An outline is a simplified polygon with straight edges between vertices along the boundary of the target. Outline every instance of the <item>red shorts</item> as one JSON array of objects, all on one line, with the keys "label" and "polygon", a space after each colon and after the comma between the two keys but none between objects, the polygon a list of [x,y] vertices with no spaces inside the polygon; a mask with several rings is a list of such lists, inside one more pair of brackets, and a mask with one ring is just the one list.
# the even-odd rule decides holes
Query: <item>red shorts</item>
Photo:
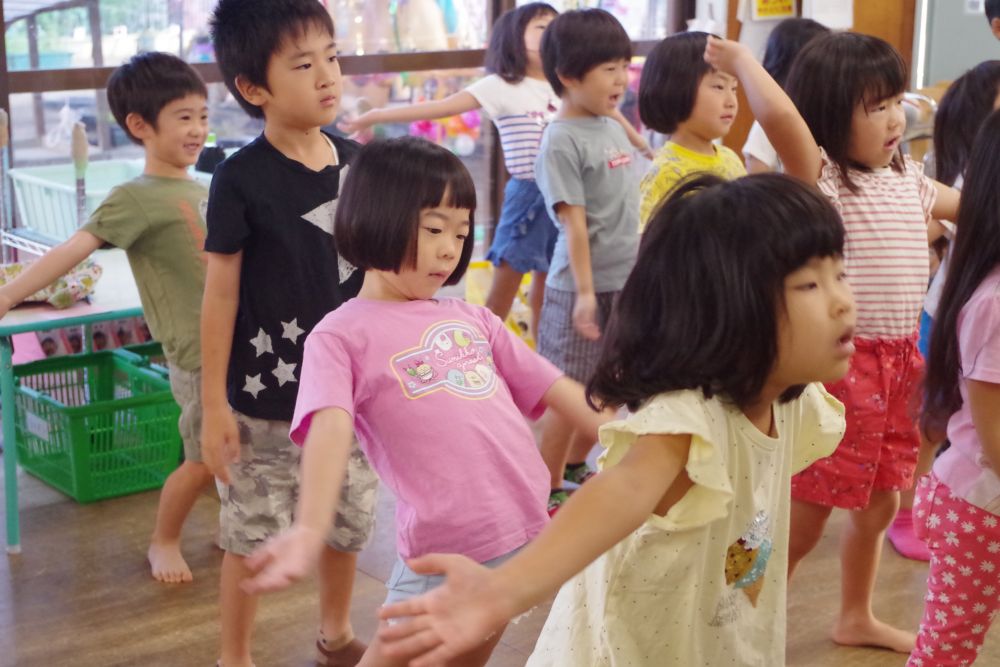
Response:
[{"label": "red shorts", "polygon": [[923,374],[924,363],[913,338],[899,339],[855,339],[856,350],[845,378],[827,386],[828,391],[846,406],[846,429],[844,438],[831,456],[819,460],[792,478],[792,498],[824,506],[854,509],[867,508],[872,490],[892,491],[909,488],[912,484],[920,441],[916,418],[918,404],[916,400]]}]

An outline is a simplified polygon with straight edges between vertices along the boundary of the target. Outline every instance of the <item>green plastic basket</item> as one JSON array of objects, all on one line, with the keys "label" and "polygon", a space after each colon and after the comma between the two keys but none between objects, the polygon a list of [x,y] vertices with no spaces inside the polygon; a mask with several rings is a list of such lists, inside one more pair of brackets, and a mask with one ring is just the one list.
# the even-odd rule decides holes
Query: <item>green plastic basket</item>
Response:
[{"label": "green plastic basket", "polygon": [[127,345],[113,350],[113,354],[134,365],[149,368],[169,379],[169,370],[168,363],[162,349],[162,345],[156,341]]},{"label": "green plastic basket", "polygon": [[26,471],[82,503],[158,488],[179,463],[181,444],[178,428],[179,409],[171,394],[168,380],[153,370],[136,366],[109,351],[90,354],[55,357],[13,367],[17,384],[15,392],[18,461]]}]

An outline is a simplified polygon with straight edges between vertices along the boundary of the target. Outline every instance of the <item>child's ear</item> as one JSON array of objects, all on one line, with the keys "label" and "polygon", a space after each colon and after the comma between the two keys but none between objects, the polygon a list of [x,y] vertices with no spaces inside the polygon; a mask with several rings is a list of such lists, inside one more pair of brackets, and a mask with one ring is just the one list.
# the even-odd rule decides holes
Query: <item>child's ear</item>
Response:
[{"label": "child's ear", "polygon": [[565,76],[557,71],[556,74],[559,80],[562,84],[565,89],[569,89],[574,87],[579,84],[580,80],[572,77]]},{"label": "child's ear", "polygon": [[131,135],[141,140],[147,139],[153,134],[155,134],[155,129],[152,124],[147,121],[137,112],[130,112],[125,119],[125,124],[127,129]]},{"label": "child's ear", "polygon": [[258,107],[263,105],[265,101],[265,91],[264,87],[258,85],[250,82],[240,74],[235,79],[235,86],[237,90],[246,101],[251,104]]}]

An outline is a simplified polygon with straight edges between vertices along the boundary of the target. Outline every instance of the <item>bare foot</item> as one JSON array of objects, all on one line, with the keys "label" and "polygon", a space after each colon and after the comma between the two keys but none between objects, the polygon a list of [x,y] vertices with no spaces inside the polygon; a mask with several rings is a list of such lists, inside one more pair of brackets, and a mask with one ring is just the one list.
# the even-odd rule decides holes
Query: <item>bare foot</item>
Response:
[{"label": "bare foot", "polygon": [[184,583],[193,581],[192,574],[180,551],[179,543],[163,543],[151,542],[147,555],[153,578],[163,583]]},{"label": "bare foot", "polygon": [[835,643],[848,646],[867,646],[887,649],[901,653],[909,653],[914,649],[916,637],[914,633],[905,631],[887,624],[873,617],[859,621],[839,620],[831,633],[831,637]]}]

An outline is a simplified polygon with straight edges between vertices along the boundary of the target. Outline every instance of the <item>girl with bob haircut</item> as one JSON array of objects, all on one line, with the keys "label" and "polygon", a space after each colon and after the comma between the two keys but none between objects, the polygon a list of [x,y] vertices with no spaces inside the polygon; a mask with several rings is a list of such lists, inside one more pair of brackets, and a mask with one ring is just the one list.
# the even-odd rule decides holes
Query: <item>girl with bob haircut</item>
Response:
[{"label": "girl with bob haircut", "polygon": [[539,537],[499,568],[488,570],[461,556],[434,555],[409,562],[414,571],[446,573],[446,584],[426,595],[382,610],[383,618],[412,617],[378,631],[394,655],[425,653],[412,667],[440,666],[560,589],[528,666],[784,664],[789,486],[791,474],[834,450],[845,428],[842,407],[818,382],[836,380],[846,372],[853,349],[854,302],[842,268],[843,228],[834,208],[817,192],[786,176],[768,174],[727,182],[708,174],[683,182],[655,214],[641,242],[637,263],[614,308],[597,372],[588,385],[588,396],[597,406],[629,408],[628,417],[601,427],[602,472],[573,494]]},{"label": "girl with bob haircut", "polygon": [[[365,272],[360,294],[324,318],[307,338],[291,438],[304,447],[300,498],[293,527],[261,547],[247,562],[258,574],[246,585],[250,591],[276,591],[305,576],[315,567],[343,478],[353,431],[376,472],[397,498],[397,546],[400,558],[387,584],[389,602],[401,601],[435,587],[441,580],[409,570],[403,560],[436,551],[456,552],[491,567],[508,558],[545,527],[549,476],[524,417],[538,418],[547,406],[593,436],[606,419],[587,405],[582,388],[524,345],[491,311],[456,299],[435,299],[439,287],[460,281],[472,253],[475,198],[472,178],[459,160],[447,150],[422,139],[407,137],[368,144],[356,157],[342,193],[335,221],[335,235],[341,256]],[[499,637],[471,649],[461,660],[463,665],[484,665]],[[367,649],[364,665],[402,665],[385,655],[377,638]]]},{"label": "girl with bob haircut", "polygon": [[926,429],[939,431],[946,427],[951,446],[933,464],[932,472],[918,482],[913,510],[916,533],[927,542],[931,557],[925,608],[916,643],[907,665],[929,667],[940,665],[973,664],[1000,605],[1000,510],[1000,303],[1000,111],[994,111],[986,120],[973,143],[965,179],[951,264],[934,325],[928,361],[923,421]]},{"label": "girl with bob haircut", "polygon": [[[730,149],[714,142],[729,133],[738,108],[736,89],[742,79],[712,66],[704,58],[710,35],[700,32],[687,32],[667,37],[654,47],[645,64],[640,81],[639,109],[642,122],[653,130],[669,135],[669,139],[656,154],[652,165],[640,184],[640,228],[644,227],[656,207],[679,182],[693,173],[711,173],[727,180],[745,175],[746,171],[738,155]],[[765,132],[776,132],[785,118],[797,116],[793,105],[761,67],[745,69],[741,76],[756,80],[773,98],[783,100],[767,109],[761,109],[754,97],[749,99],[751,109]]]},{"label": "girl with bob haircut", "polygon": [[[443,99],[368,111],[357,118],[340,124],[340,128],[349,133],[361,132],[376,124],[410,122],[448,117],[484,109],[491,118],[499,134],[510,178],[505,188],[502,208],[492,243],[486,257],[495,266],[493,280],[485,305],[502,319],[506,319],[525,273],[533,272],[530,296],[532,339],[536,338],[538,320],[544,297],[544,284],[558,233],[535,182],[534,165],[544,128],[559,109],[560,99],[545,77],[540,54],[541,36],[559,12],[549,4],[535,1],[505,12],[494,24],[485,58],[486,77]],[[618,112],[614,117],[625,129],[633,146],[652,156],[645,141]]]},{"label": "girl with bob haircut", "polygon": [[[929,278],[928,245],[944,232],[938,219],[955,220],[959,193],[925,176],[920,165],[903,156],[898,148],[906,126],[902,103],[908,75],[901,57],[889,44],[875,37],[852,33],[834,33],[814,39],[801,51],[789,75],[786,90],[802,115],[783,124],[770,138],[780,150],[785,172],[819,188],[842,216],[846,233],[845,258],[858,299],[856,352],[846,378],[827,387],[846,407],[846,436],[833,455],[817,462],[792,479],[792,510],[789,573],[817,543],[833,507],[851,510],[841,544],[841,609],[831,636],[839,644],[877,646],[909,654],[916,636],[879,621],[872,612],[872,598],[884,533],[898,511],[899,491],[912,485],[920,439],[912,408],[924,366],[916,344],[917,323]],[[716,68],[736,73],[755,66],[753,55],[742,45],[713,39],[706,56]],[[779,101],[754,81],[746,83],[746,94],[763,108]]]}]

